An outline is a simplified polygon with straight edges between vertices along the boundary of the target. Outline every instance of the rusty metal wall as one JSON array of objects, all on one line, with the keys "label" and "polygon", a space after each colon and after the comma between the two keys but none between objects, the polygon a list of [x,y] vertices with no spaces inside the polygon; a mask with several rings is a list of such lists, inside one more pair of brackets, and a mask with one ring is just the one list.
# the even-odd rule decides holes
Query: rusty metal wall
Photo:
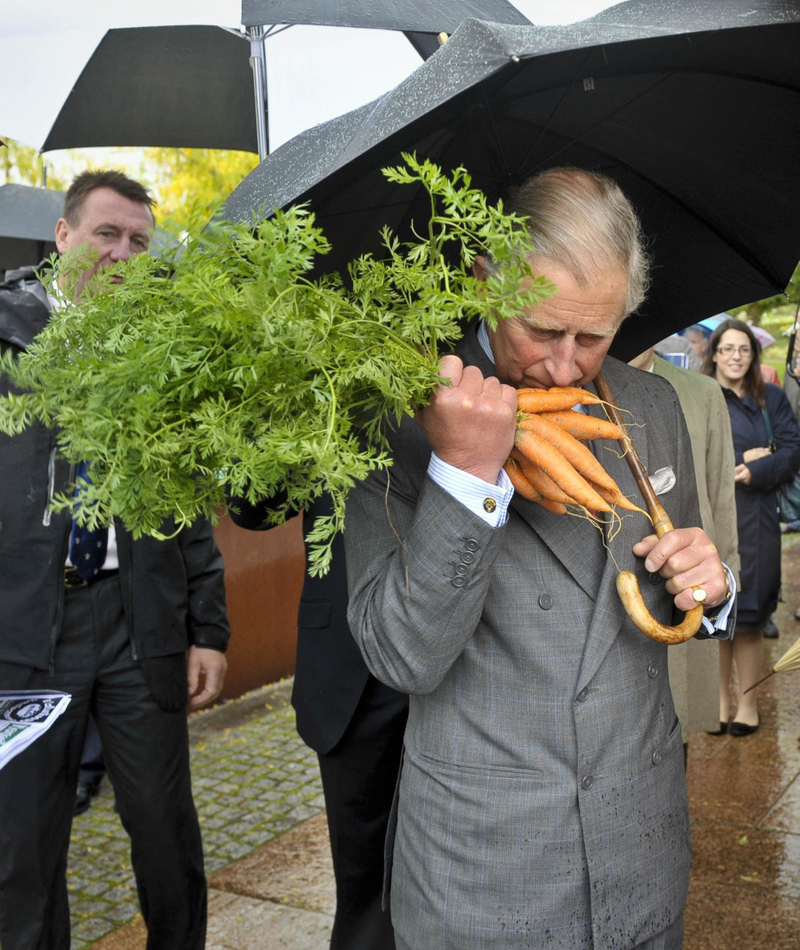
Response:
[{"label": "rusty metal wall", "polygon": [[215,535],[224,559],[228,612],[232,630],[232,636],[227,655],[229,665],[221,699],[235,698],[250,690],[294,674],[297,612],[305,562],[300,517],[295,517],[285,524],[266,531],[251,531],[238,528],[226,514],[215,529]]}]

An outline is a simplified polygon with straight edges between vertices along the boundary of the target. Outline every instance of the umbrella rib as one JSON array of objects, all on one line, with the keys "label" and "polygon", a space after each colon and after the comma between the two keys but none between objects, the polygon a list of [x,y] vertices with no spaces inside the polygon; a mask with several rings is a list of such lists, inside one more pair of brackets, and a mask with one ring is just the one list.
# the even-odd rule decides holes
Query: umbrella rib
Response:
[{"label": "umbrella rib", "polygon": [[[736,236],[725,232],[702,215],[693,207],[673,193],[669,191],[649,176],[642,174],[639,170],[631,168],[628,163],[613,156],[608,153],[600,151],[591,145],[584,143],[584,147],[593,152],[603,159],[615,161],[619,165],[628,168],[641,180],[648,183],[651,187],[667,197],[673,203],[687,212],[689,216],[705,227],[721,241],[733,250],[763,278],[778,293],[783,292],[783,287],[777,274],[768,270],[758,261],[753,259],[749,248],[738,240]],[[568,142],[551,155],[557,155],[571,144],[575,139]]]},{"label": "umbrella rib", "polygon": [[[566,87],[562,95],[552,111],[546,122],[541,128],[538,136],[536,140],[531,146],[520,164],[520,169],[524,168],[530,156],[534,153],[542,138],[548,130],[559,109],[567,96],[574,86],[588,59],[591,51],[589,51],[579,65],[571,81]],[[518,176],[523,177],[520,171]]]},{"label": "umbrella rib", "polygon": [[[526,169],[525,164],[533,151],[533,147],[529,150],[522,163],[520,174],[528,177],[546,162],[550,163],[554,158],[571,145],[582,140],[585,135],[589,133],[612,117],[623,111],[644,96],[649,94],[659,86],[668,80],[671,76],[663,76],[638,94],[601,118],[585,129],[578,135],[568,140],[562,147],[551,153],[544,159]],[[537,139],[537,145],[544,133],[548,129],[556,110],[554,110]],[[563,96],[561,102],[574,84],[574,79]]]},{"label": "umbrella rib", "polygon": [[493,112],[488,97],[484,83],[480,85],[482,95],[485,103],[493,137],[501,162],[504,180],[510,180],[511,175],[507,161],[505,151],[503,147],[498,134]]},{"label": "umbrella rib", "polygon": [[[549,126],[564,98],[576,81],[577,75],[569,85],[537,137],[536,141],[520,164],[518,176],[521,180],[527,179],[547,162],[549,166],[555,157],[575,143],[582,142],[583,146],[607,158],[612,157],[604,153],[600,152],[588,143],[582,141],[584,136],[613,116],[627,108],[634,102],[651,92],[672,77],[667,74],[634,97],[584,130],[579,135],[569,139],[559,148],[545,158],[526,168],[526,163]],[[778,276],[764,267],[759,261],[753,260],[748,247],[732,236],[724,233],[694,209],[650,178],[637,170],[636,174],[651,184],[653,188],[666,195],[730,247],[779,293],[783,290]]]}]

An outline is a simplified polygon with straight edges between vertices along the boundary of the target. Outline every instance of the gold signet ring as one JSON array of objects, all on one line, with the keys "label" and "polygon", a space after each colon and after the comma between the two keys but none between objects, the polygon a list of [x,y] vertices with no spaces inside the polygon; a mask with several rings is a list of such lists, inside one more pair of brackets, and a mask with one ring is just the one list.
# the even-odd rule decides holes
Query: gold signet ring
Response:
[{"label": "gold signet ring", "polygon": [[696,603],[700,604],[704,604],[707,599],[707,595],[706,591],[702,588],[698,587],[693,590],[692,594],[694,599]]}]

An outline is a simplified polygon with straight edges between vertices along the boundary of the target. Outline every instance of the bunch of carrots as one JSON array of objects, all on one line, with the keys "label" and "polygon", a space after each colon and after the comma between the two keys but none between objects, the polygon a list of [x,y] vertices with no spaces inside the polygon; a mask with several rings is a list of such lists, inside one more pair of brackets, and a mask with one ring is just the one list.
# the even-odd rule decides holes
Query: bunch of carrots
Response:
[{"label": "bunch of carrots", "polygon": [[598,439],[624,441],[626,435],[619,426],[606,419],[597,418],[571,408],[577,405],[602,404],[602,400],[586,390],[574,387],[555,387],[548,390],[536,389],[518,389],[518,420],[514,449],[504,466],[517,492],[556,514],[564,514],[571,507],[596,522],[598,512],[614,512],[617,507],[647,514],[628,499],[583,442]]}]

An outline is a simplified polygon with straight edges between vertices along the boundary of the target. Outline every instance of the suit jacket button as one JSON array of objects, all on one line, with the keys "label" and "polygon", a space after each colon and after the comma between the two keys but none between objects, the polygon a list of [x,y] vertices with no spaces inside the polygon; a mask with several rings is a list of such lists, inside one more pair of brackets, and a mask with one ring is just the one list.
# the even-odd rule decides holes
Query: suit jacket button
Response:
[{"label": "suit jacket button", "polygon": [[451,579],[452,585],[458,588],[465,586],[467,582],[467,578],[462,575],[457,575]]},{"label": "suit jacket button", "polygon": [[553,600],[550,594],[542,594],[538,599],[538,603],[540,607],[545,610],[551,609],[553,605]]},{"label": "suit jacket button", "polygon": [[477,540],[472,538],[463,539],[465,548],[469,551],[475,551],[479,548],[479,544]]},{"label": "suit jacket button", "polygon": [[658,750],[652,753],[652,761],[654,765],[659,765],[662,760],[662,753]]},{"label": "suit jacket button", "polygon": [[577,695],[577,701],[583,703],[588,699],[589,693],[588,689],[584,688]]},{"label": "suit jacket button", "polygon": [[657,663],[650,663],[647,669],[647,673],[648,677],[652,679],[658,676],[659,670]]},{"label": "suit jacket button", "polygon": [[582,789],[586,790],[590,790],[593,786],[594,782],[594,777],[590,775],[586,775],[581,781],[581,785]]}]

